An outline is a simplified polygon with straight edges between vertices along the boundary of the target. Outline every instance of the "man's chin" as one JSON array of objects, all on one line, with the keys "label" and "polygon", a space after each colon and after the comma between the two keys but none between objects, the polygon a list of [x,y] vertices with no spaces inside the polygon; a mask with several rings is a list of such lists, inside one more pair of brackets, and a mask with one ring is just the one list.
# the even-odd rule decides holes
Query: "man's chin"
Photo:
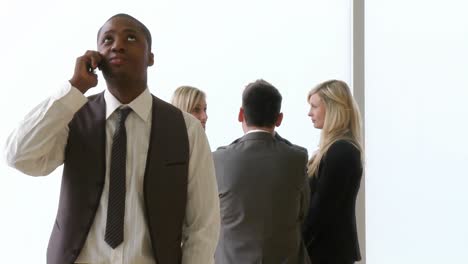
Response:
[{"label": "man's chin", "polygon": [[102,72],[103,76],[107,81],[112,80],[126,80],[131,79],[129,75],[129,74],[124,71],[114,70],[110,70],[112,71],[104,71]]}]

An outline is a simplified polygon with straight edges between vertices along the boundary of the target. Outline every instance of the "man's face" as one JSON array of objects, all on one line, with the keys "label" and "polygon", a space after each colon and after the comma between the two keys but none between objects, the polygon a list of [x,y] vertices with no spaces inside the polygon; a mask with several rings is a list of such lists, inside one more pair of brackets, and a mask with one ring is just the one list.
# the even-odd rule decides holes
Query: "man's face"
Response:
[{"label": "man's face", "polygon": [[98,38],[98,52],[104,57],[100,66],[105,78],[118,79],[120,78],[141,80],[143,77],[146,81],[146,75],[147,67],[153,65],[153,55],[150,51],[148,45],[147,40],[142,30],[134,20],[124,17],[115,17],[104,24],[100,31]]}]

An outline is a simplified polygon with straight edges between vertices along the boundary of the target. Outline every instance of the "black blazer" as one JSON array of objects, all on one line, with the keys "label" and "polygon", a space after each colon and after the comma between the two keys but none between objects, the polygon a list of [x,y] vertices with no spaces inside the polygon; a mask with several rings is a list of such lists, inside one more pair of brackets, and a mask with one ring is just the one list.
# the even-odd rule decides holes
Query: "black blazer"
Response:
[{"label": "black blazer", "polygon": [[355,205],[363,170],[360,151],[348,141],[341,140],[332,144],[320,163],[318,177],[313,177],[309,178],[309,182],[311,189],[311,197],[308,214],[303,229],[303,237],[312,263],[352,263],[361,259],[356,226]]}]

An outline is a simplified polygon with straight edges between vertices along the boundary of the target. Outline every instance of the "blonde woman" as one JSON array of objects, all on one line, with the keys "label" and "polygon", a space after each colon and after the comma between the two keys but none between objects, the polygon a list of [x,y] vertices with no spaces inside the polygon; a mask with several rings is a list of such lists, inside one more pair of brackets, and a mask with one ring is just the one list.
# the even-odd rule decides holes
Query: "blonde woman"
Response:
[{"label": "blonde woman", "polygon": [[308,214],[304,226],[303,235],[311,261],[315,264],[349,264],[361,260],[356,227],[355,205],[363,170],[363,156],[360,113],[348,86],[345,82],[337,80],[330,80],[318,85],[308,93],[307,99],[310,106],[309,114],[316,129],[322,129],[319,148],[309,161],[308,166],[309,183],[311,188],[311,199]]},{"label": "blonde woman", "polygon": [[176,89],[174,93],[172,98],[171,103],[183,111],[190,113],[200,121],[205,130],[207,120],[208,118],[207,113],[207,109],[206,96],[204,92],[194,87],[190,86],[181,86]]}]

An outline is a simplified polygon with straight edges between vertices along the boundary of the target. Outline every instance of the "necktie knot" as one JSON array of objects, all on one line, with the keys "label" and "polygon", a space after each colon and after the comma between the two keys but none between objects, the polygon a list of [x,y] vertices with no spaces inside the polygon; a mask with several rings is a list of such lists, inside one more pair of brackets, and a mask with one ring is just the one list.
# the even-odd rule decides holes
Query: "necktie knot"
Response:
[{"label": "necktie knot", "polygon": [[119,109],[118,110],[118,122],[121,126],[122,125],[126,122],[125,121],[129,114],[132,110],[130,107],[123,107]]}]

